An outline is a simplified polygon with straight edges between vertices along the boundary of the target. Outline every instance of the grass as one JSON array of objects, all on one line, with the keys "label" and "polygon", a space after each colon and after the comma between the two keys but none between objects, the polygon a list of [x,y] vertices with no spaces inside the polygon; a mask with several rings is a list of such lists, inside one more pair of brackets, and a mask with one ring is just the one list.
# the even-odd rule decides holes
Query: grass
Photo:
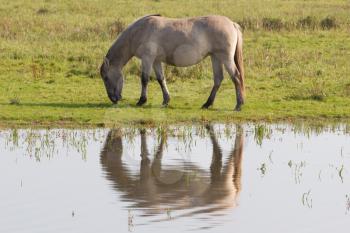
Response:
[{"label": "grass", "polygon": [[[314,120],[350,121],[350,69],[348,58],[350,57],[349,16],[350,4],[346,1],[333,0],[329,1],[279,1],[275,0],[267,1],[252,0],[248,1],[204,1],[176,1],[164,0],[118,1],[113,3],[109,1],[26,1],[22,0],[12,1],[0,0],[0,125],[45,125],[54,126],[67,125],[102,126],[118,124],[150,124],[210,121],[223,122],[246,121]],[[152,80],[150,84],[148,104],[140,108],[135,106],[140,91],[139,76],[139,62],[135,58],[124,68],[125,82],[123,93],[124,100],[114,106],[109,102],[99,75],[99,66],[106,52],[118,33],[136,18],[149,13],[159,13],[171,17],[180,17],[213,14],[222,14],[241,24],[244,29],[244,50],[247,90],[247,101],[241,112],[233,112],[235,98],[233,84],[226,75],[212,109],[202,111],[200,107],[208,97],[212,84],[211,64],[208,58],[197,66],[185,68],[166,67],[166,75],[171,96],[170,106],[166,109],[161,107],[162,98],[160,89],[156,81]]]}]

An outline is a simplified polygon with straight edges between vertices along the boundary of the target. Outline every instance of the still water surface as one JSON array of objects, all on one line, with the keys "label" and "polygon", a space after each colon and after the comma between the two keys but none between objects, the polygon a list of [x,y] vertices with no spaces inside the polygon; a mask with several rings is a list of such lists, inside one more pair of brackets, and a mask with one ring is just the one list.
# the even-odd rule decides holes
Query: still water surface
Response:
[{"label": "still water surface", "polygon": [[76,130],[66,129],[44,130],[0,130],[0,233],[39,232],[178,232],[191,231],[214,232],[348,232],[350,228],[350,139],[348,127],[343,126],[319,129],[303,129],[290,125],[220,125],[147,129],[114,129]]}]

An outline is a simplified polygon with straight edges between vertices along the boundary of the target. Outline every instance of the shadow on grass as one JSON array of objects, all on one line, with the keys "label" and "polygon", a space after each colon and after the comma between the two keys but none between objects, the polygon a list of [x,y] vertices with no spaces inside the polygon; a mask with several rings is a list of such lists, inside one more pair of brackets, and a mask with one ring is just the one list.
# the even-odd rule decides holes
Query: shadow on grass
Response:
[{"label": "shadow on grass", "polygon": [[[63,108],[108,108],[112,106],[111,104],[105,103],[21,103],[16,105],[16,106],[37,107],[44,107]],[[10,106],[12,104],[4,103],[0,103],[0,105],[6,106]]]},{"label": "shadow on grass", "polygon": [[19,106],[32,107],[38,107],[61,108],[82,108],[95,109],[99,108],[108,109],[112,108],[121,109],[126,109],[130,108],[139,109],[148,109],[152,110],[156,109],[163,110],[190,110],[208,112],[216,111],[219,112],[225,111],[229,111],[233,112],[233,107],[232,109],[228,108],[220,108],[220,106],[214,107],[207,109],[201,109],[200,106],[187,107],[183,106],[170,106],[164,107],[160,105],[156,105],[148,104],[140,107],[135,104],[121,103],[114,105],[110,103],[54,103],[27,103],[22,103],[15,105],[8,103],[0,103],[0,106],[16,106],[21,107]]}]

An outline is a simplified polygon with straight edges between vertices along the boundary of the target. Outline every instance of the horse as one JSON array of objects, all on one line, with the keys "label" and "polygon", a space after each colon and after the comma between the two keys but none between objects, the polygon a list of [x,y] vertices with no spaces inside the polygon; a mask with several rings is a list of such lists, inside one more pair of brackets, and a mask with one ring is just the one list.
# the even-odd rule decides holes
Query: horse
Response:
[{"label": "horse", "polygon": [[245,93],[243,58],[243,38],[240,26],[225,16],[214,15],[190,18],[176,19],[163,17],[158,14],[144,16],[137,20],[127,27],[117,38],[108,51],[100,68],[100,73],[104,83],[108,97],[115,104],[122,98],[123,80],[122,69],[131,58],[135,56],[141,60],[141,95],[136,105],[141,106],[147,102],[147,88],[151,72],[153,68],[158,82],[161,88],[163,96],[163,106],[167,106],[170,100],[170,97],[163,72],[162,63],[179,67],[185,67],[197,64],[208,56],[210,56],[212,64],[214,84],[207,100],[201,108],[208,108],[213,104],[216,94],[224,77],[223,72],[223,67],[225,68],[234,84],[236,93],[236,105],[235,110],[240,111],[244,101]]}]

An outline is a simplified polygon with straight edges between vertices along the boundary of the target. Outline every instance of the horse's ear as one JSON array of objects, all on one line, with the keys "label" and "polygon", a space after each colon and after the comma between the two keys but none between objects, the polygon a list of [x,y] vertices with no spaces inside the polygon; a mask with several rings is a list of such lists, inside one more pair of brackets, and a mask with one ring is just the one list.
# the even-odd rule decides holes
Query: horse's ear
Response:
[{"label": "horse's ear", "polygon": [[104,62],[103,62],[105,67],[108,69],[109,67],[109,59],[106,57],[104,57]]}]

